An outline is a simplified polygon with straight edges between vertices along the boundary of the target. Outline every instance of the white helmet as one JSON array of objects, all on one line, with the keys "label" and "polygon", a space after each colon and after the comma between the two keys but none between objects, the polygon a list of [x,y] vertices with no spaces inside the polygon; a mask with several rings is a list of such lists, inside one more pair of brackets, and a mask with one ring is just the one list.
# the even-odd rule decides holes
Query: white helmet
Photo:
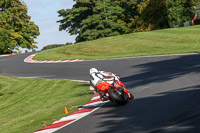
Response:
[{"label": "white helmet", "polygon": [[90,74],[98,72],[99,71],[95,68],[91,68],[90,70]]}]

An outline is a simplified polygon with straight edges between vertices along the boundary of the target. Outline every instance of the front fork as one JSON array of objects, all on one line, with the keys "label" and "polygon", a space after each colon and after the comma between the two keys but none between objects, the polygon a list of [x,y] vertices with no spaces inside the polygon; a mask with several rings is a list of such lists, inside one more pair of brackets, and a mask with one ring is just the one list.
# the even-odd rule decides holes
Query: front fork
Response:
[{"label": "front fork", "polygon": [[132,97],[130,93],[126,87],[124,90],[124,91],[128,96],[129,99],[132,99]]}]

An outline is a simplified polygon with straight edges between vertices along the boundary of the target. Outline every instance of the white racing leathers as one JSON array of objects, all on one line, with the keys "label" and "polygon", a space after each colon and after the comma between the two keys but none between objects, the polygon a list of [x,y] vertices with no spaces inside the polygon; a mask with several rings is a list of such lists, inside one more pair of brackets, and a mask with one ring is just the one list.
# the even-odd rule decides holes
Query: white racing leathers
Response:
[{"label": "white racing leathers", "polygon": [[112,85],[113,85],[115,80],[119,80],[119,76],[118,76],[115,74],[110,72],[100,71],[96,71],[94,72],[90,72],[90,78],[91,76],[90,85],[93,89],[95,89],[96,92],[98,92],[98,89],[96,87],[98,84],[99,83],[106,81],[107,82]]},{"label": "white racing leathers", "polygon": [[[100,71],[99,71],[95,68],[91,68],[90,71],[90,78],[91,76],[90,85],[91,89],[93,89],[97,92],[98,92],[100,97],[102,101],[109,100],[112,102],[114,101],[115,102],[122,105],[127,103],[128,100],[133,100],[134,98],[134,96],[129,92],[125,86],[119,79],[120,79],[118,75],[115,74],[110,72]],[[106,81],[108,83],[103,83]]]}]

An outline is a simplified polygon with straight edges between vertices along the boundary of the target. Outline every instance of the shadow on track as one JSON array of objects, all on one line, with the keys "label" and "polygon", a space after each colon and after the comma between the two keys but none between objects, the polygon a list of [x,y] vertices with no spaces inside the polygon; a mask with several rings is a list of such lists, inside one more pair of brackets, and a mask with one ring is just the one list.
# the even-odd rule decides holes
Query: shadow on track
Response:
[{"label": "shadow on track", "polygon": [[[174,86],[175,89],[167,91],[160,93],[155,92],[154,95],[146,97],[141,98],[137,98],[133,101],[124,106],[117,106],[110,103],[103,107],[102,108],[112,107],[113,109],[106,112],[95,114],[101,116],[104,121],[95,126],[98,128],[103,127],[104,130],[97,133],[105,133],[109,132],[118,133],[139,133],[137,132],[146,133],[182,133],[186,132],[195,133],[199,133],[200,131],[200,92],[200,86],[199,82],[193,85],[187,87],[179,86]],[[192,74],[197,75],[200,73],[200,55],[192,55],[188,56],[183,56],[174,59],[166,60],[133,66],[133,69],[137,67],[142,69],[141,73],[120,79],[127,85],[128,88],[132,88],[153,83],[161,83],[184,76],[188,74]]]},{"label": "shadow on track", "polygon": [[121,78],[122,82],[123,82],[128,86],[126,87],[131,88],[136,87],[141,85],[145,85],[149,83],[155,82],[159,83],[160,82],[164,82],[174,78],[176,78],[189,73],[200,73],[200,54],[196,54],[198,55],[188,55],[182,56],[178,58],[167,60],[166,60],[144,64],[133,66],[132,66],[134,70],[134,68],[138,68],[142,69],[142,73],[141,73],[123,78]]},{"label": "shadow on track", "polygon": [[[100,118],[106,120],[97,126],[97,128],[102,127],[106,130],[98,133],[112,132],[115,133],[136,133],[140,132],[149,133],[159,132],[164,133],[171,133],[175,132],[178,133],[189,132],[191,133],[200,131],[200,102],[199,104],[200,98],[200,86],[190,86],[192,87],[178,89],[170,92],[164,93],[159,93],[152,97],[137,99],[131,102],[124,106],[117,106],[110,103],[103,107],[104,108],[113,106],[113,111],[109,111],[96,114],[104,117]],[[196,117],[198,120],[193,121]]]}]

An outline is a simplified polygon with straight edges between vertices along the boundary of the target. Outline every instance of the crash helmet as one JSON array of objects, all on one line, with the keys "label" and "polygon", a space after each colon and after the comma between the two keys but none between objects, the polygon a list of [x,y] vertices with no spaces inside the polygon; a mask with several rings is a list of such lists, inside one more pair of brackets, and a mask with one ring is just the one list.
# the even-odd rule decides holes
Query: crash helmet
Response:
[{"label": "crash helmet", "polygon": [[99,71],[95,68],[91,68],[90,70],[90,74],[98,72]]}]

